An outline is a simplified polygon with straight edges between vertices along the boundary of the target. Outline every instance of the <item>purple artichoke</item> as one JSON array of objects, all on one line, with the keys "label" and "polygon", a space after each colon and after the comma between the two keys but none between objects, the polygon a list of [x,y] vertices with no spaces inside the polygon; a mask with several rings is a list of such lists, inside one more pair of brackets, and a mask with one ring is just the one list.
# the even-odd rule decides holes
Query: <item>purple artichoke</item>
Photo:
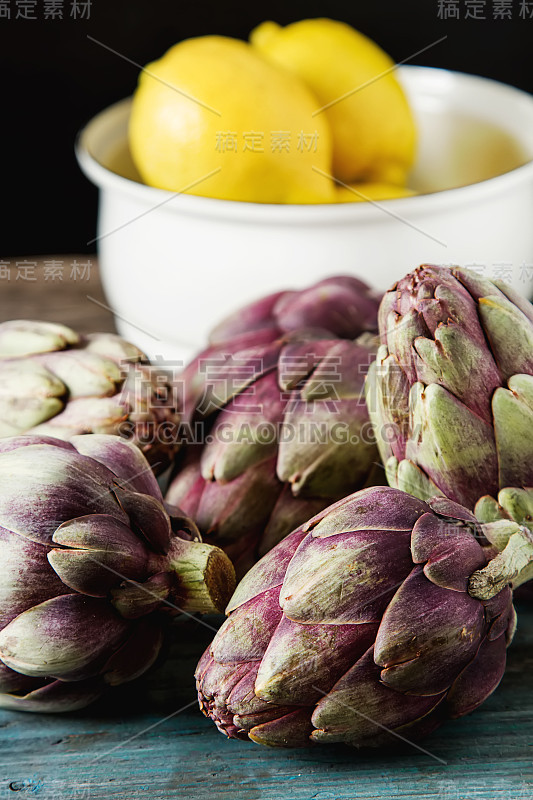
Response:
[{"label": "purple artichoke", "polygon": [[201,352],[185,369],[182,374],[184,393],[183,405],[185,419],[190,420],[198,411],[198,404],[206,390],[206,363],[253,347],[264,346],[294,331],[313,330],[341,339],[354,339],[365,332],[377,334],[377,315],[381,296],[359,279],[349,276],[335,276],[323,280],[307,288],[295,291],[287,290],[266,296],[238,310],[223,320],[211,331],[208,348]]},{"label": "purple artichoke", "polygon": [[[485,538],[491,526],[480,526],[471,512],[443,497],[427,503],[390,487],[372,487],[339,501],[293,532],[258,563],[239,584],[227,610],[229,616],[198,665],[196,675],[201,708],[227,736],[279,747],[342,742],[353,745],[380,745],[427,735],[444,719],[470,713],[492,693],[502,677],[515,619],[510,586],[495,591],[488,586],[483,570],[497,550]],[[492,596],[481,600],[469,593],[474,582]]]},{"label": "purple artichoke", "polygon": [[177,613],[222,610],[234,587],[234,572],[228,558],[218,549],[201,543],[195,524],[176,509],[165,507],[160,490],[147,461],[136,446],[112,435],[75,435],[71,442],[31,435],[0,440],[0,706],[31,711],[59,712],[83,707],[101,695],[107,687],[131,680],[147,670],[159,654],[166,620]]},{"label": "purple artichoke", "polygon": [[389,484],[425,499],[440,493],[474,511],[479,520],[513,519],[521,524],[531,524],[533,501],[533,306],[502,283],[489,281],[463,269],[423,265],[402,279],[383,297],[379,317],[382,345],[367,380],[367,401]]},{"label": "purple artichoke", "polygon": [[231,556],[239,576],[288,533],[330,503],[375,480],[379,473],[377,453],[363,395],[365,373],[375,356],[375,341],[366,334],[354,341],[326,338],[327,334],[307,331],[293,333],[232,355],[207,359],[207,365],[215,369],[203,400],[201,428],[204,444],[194,444],[185,450],[167,494],[167,501],[178,505],[196,521],[205,540],[219,545]]},{"label": "purple artichoke", "polygon": [[271,340],[296,330],[312,328],[326,330],[338,338],[353,339],[365,331],[375,332],[377,328],[377,313],[381,297],[362,281],[352,276],[333,276],[304,289],[295,291],[283,291],[269,295],[242,308],[230,315],[215,327],[210,334],[210,344],[214,346],[233,342],[244,335],[270,332]]},{"label": "purple artichoke", "polygon": [[145,354],[133,345],[116,335],[104,333],[81,336],[66,326],[53,323],[21,320],[0,323],[0,437],[30,433],[69,440],[72,436],[85,433],[118,434],[138,444],[157,472],[164,470],[172,460],[175,452],[180,418],[167,376],[150,365]]}]

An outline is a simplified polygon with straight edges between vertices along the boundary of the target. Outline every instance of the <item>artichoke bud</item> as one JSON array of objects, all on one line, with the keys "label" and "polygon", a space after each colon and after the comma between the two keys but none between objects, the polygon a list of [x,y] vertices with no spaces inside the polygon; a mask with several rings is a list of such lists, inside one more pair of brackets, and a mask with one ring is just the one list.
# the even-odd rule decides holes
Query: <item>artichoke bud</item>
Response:
[{"label": "artichoke bud", "polygon": [[533,531],[533,488],[524,489],[513,487],[508,487],[501,490],[498,496],[498,505],[502,512],[502,515],[506,514],[520,525],[528,527]]},{"label": "artichoke bud", "polygon": [[73,443],[42,436],[20,436],[0,440],[0,561],[3,569],[0,584],[0,706],[24,710],[67,711],[83,707],[101,695],[107,686],[136,678],[152,664],[161,648],[164,618],[185,611],[189,613],[222,610],[234,587],[234,570],[227,556],[220,549],[201,543],[195,524],[176,508],[165,506],[157,482],[140,450],[116,436],[94,435],[73,437]]},{"label": "artichoke bud", "polygon": [[[533,481],[533,306],[502,283],[491,281],[461,268],[422,265],[402,279],[384,295],[378,317],[382,345],[367,388],[367,399],[381,455],[385,464],[394,456],[397,462],[387,470],[397,486],[427,499],[431,486],[472,510],[485,494],[496,495],[508,487],[529,488]],[[391,371],[380,367],[388,363],[401,371],[402,377],[391,380]],[[483,514],[494,516],[485,500],[480,508]],[[392,425],[396,413],[403,424]],[[387,429],[390,437],[385,440],[381,432]],[[404,461],[413,467],[403,468]],[[415,471],[419,469],[427,481]]]},{"label": "artichoke bud", "polygon": [[476,597],[491,598],[502,586],[510,583],[514,588],[533,579],[533,489],[529,488],[525,489],[513,487],[508,487],[501,490],[498,495],[498,501],[489,496],[483,496],[476,505],[475,512],[485,536],[500,552],[484,569],[477,572],[471,577],[471,593]]},{"label": "artichoke bud", "polygon": [[179,408],[167,376],[163,371],[152,368],[146,356],[135,346],[112,334],[96,334],[82,338],[69,328],[51,323],[18,320],[0,324],[0,437],[24,433],[49,435],[69,441],[76,435],[89,433],[116,434],[132,439],[161,473],[170,464],[178,447],[177,430],[180,420]]},{"label": "artichoke bud", "polygon": [[[187,419],[204,424],[206,434],[175,468],[167,497],[180,503],[197,521],[204,540],[221,546],[230,554],[240,575],[274,544],[315,513],[337,499],[380,479],[377,449],[364,398],[364,380],[377,350],[376,324],[378,297],[364,283],[348,276],[335,276],[303,290],[283,292],[261,299],[229,317],[213,330],[209,347],[196,357],[182,372]],[[264,481],[259,493],[253,487]]]},{"label": "artichoke bud", "polygon": [[355,493],[322,511],[280,543],[246,575],[228,606],[228,619],[200,661],[196,673],[201,708],[225,735],[283,747],[336,742],[359,745],[390,744],[389,732],[423,738],[444,719],[470,713],[497,687],[505,668],[505,652],[516,625],[509,585],[504,585],[491,597],[472,596],[472,577],[496,561],[472,512],[443,496],[426,503],[392,488],[375,487]]}]

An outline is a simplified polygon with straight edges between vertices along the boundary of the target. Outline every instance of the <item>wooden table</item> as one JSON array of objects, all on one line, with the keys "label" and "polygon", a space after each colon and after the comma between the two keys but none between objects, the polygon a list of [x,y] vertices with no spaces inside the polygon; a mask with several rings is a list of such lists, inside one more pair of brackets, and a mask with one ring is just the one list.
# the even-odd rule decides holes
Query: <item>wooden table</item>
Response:
[{"label": "wooden table", "polygon": [[194,621],[175,626],[170,660],[136,683],[118,688],[112,697],[84,711],[64,716],[42,716],[0,711],[0,798],[47,800],[133,800],[144,797],[156,800],[331,800],[403,800],[410,798],[438,800],[532,800],[533,788],[533,610],[519,609],[519,629],[509,653],[507,674],[497,692],[471,716],[448,723],[421,744],[432,755],[426,755],[407,745],[395,750],[365,752],[338,746],[283,751],[225,739],[196,708],[193,674],[196,661],[210,639],[210,632]]},{"label": "wooden table", "polygon": [[[0,799],[17,797],[44,800],[134,800],[141,797],[162,800],[172,798],[206,800],[357,800],[424,798],[435,800],[533,800],[533,605],[519,607],[519,629],[509,653],[507,674],[497,692],[471,716],[447,724],[421,744],[429,756],[406,745],[399,750],[365,752],[337,746],[289,751],[270,750],[253,744],[225,740],[196,708],[193,675],[195,663],[213,634],[197,621],[176,625],[168,661],[136,683],[118,688],[114,694],[86,711],[59,717],[0,712]],[[99,286],[95,259],[89,280],[44,281],[43,264],[36,266],[37,282],[23,285],[21,280],[0,280],[0,318],[35,317],[63,321],[83,331],[112,328],[112,320]],[[207,619],[207,624],[217,626],[219,619]],[[66,265],[74,259],[64,256]]]},{"label": "wooden table", "polygon": [[104,331],[114,331],[113,317],[102,290],[95,256],[75,255],[60,255],[40,258],[30,257],[20,257],[0,260],[0,321],[16,318],[51,320],[64,323],[83,333],[99,330]]}]

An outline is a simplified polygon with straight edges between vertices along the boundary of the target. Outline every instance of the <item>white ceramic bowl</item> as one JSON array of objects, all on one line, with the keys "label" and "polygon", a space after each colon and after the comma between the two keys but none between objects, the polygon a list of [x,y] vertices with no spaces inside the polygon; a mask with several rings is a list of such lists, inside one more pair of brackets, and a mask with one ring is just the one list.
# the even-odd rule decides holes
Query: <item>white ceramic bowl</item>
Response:
[{"label": "white ceramic bowl", "polygon": [[383,289],[422,262],[469,265],[488,276],[504,278],[525,295],[533,293],[533,97],[514,88],[479,77],[430,68],[404,67],[397,70],[416,115],[419,133],[419,151],[411,182],[414,188],[431,194],[378,202],[307,206],[234,202],[168,192],[146,186],[138,180],[127,146],[127,127],[131,100],[120,101],[95,117],[80,134],[75,150],[84,173],[101,188],[97,240],[104,290],[115,313],[118,332],[141,346],[151,357],[185,360],[205,344],[208,330],[226,313],[262,294],[282,288],[303,286],[331,274],[354,274]]}]

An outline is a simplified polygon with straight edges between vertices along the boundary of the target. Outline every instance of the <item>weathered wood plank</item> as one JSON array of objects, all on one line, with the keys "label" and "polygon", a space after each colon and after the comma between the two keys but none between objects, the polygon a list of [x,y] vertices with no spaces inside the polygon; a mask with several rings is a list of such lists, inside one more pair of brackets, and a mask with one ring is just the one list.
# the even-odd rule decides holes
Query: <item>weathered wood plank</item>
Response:
[{"label": "weathered wood plank", "polygon": [[0,321],[16,318],[33,319],[61,322],[82,333],[97,331],[114,331],[112,314],[108,307],[101,287],[96,256],[68,255],[58,255],[39,258],[22,257],[0,260]]},{"label": "weathered wood plank", "polygon": [[192,674],[195,661],[211,634],[192,623],[177,628],[169,661],[145,680],[116,692],[113,701],[102,702],[88,711],[63,717],[26,715],[9,712],[0,712],[0,798],[26,797],[86,800],[150,797],[159,800],[176,797],[203,800],[335,800],[431,798],[437,800],[531,800],[533,796],[533,610],[521,610],[519,631],[509,654],[509,668],[499,691],[471,717],[449,723],[422,744],[433,756],[426,755],[406,745],[391,751],[358,751],[342,747],[288,751],[271,750],[250,744],[225,740],[194,707],[175,713],[194,698]]}]

